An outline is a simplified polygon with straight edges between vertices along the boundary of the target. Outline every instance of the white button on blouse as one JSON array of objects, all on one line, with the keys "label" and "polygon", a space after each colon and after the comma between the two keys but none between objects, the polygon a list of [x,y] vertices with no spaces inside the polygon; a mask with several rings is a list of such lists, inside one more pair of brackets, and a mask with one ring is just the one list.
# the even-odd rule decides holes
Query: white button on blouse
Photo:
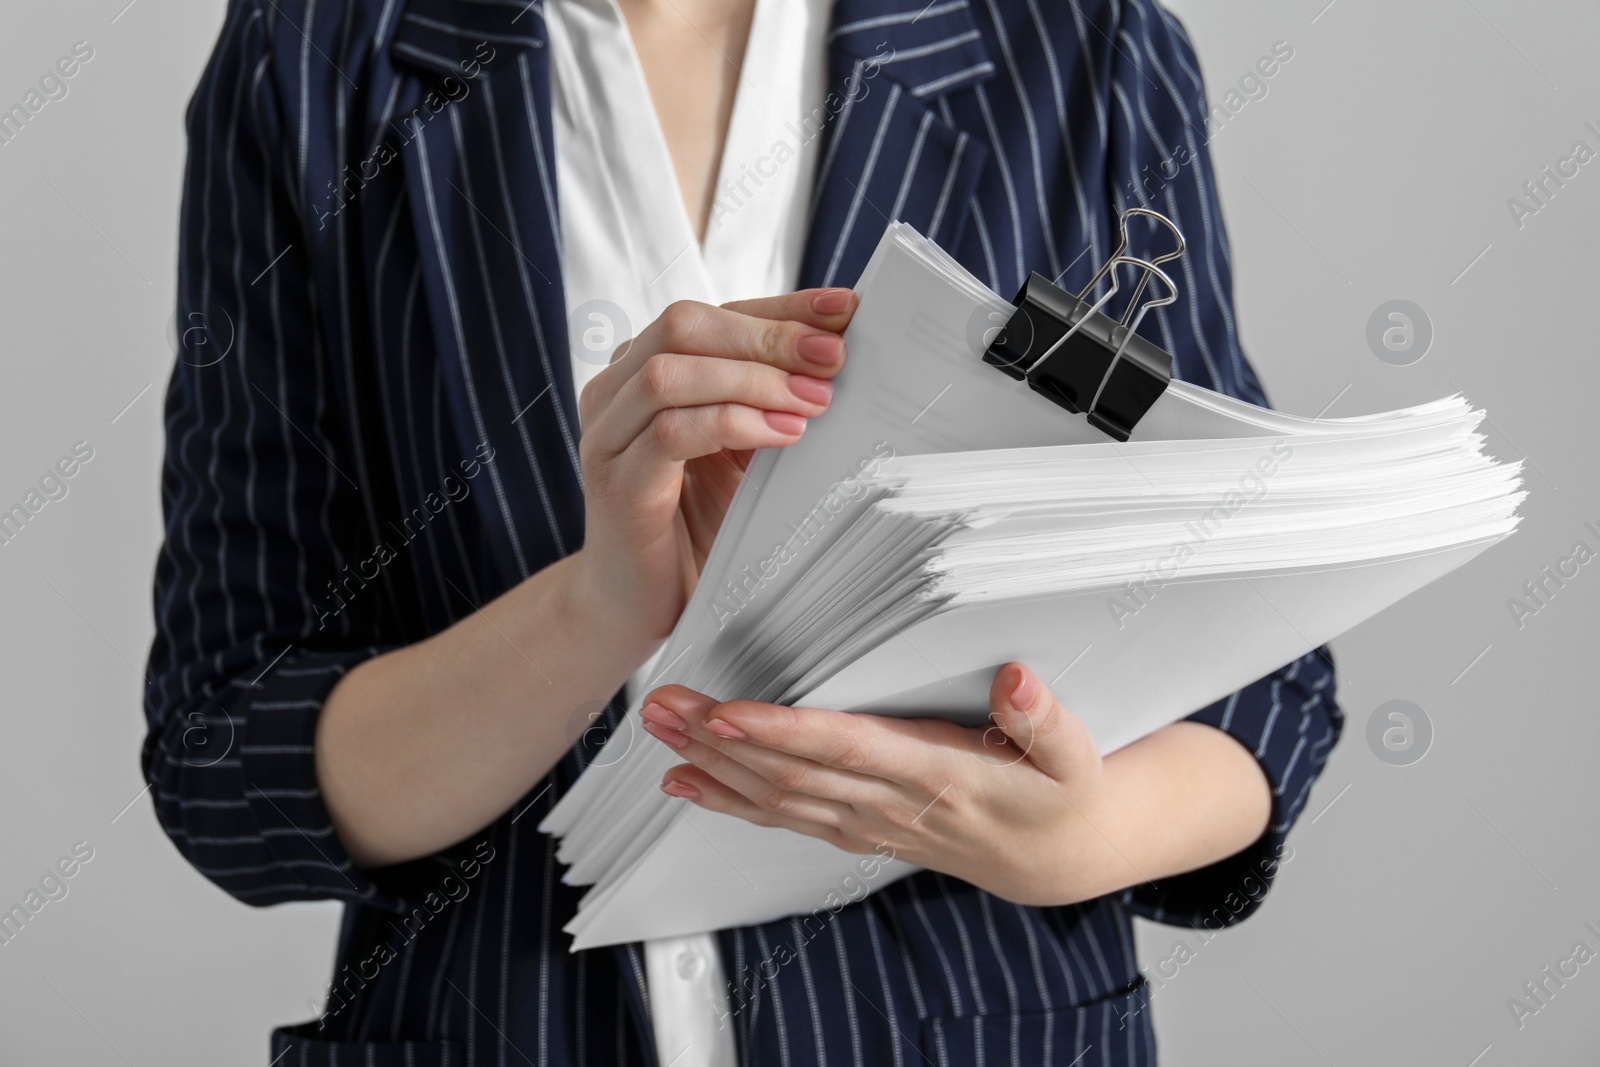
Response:
[{"label": "white button on blouse", "polygon": [[[740,73],[704,245],[697,239],[676,180],[673,164],[625,19],[614,0],[546,0],[545,9],[552,68],[552,112],[570,354],[577,391],[606,365],[615,346],[641,330],[677,299],[716,304],[794,290],[807,232],[809,201],[823,117],[824,45],[829,0],[758,0]],[[646,942],[645,957],[653,1027],[661,1067],[736,1067],[727,976],[713,934]],[[646,666],[629,683],[630,695],[647,683]]]}]

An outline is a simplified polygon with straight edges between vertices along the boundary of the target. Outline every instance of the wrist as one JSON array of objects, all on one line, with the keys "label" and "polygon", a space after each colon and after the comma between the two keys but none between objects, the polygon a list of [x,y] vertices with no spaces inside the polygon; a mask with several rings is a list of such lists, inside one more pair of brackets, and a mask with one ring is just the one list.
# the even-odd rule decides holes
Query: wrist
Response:
[{"label": "wrist", "polygon": [[1038,829],[1030,840],[1016,842],[998,861],[987,864],[987,871],[996,884],[983,887],[1016,904],[1040,907],[1069,906],[1113,893],[1143,880],[1133,863],[1133,843],[1127,840],[1110,791],[1104,783],[1092,791],[1079,790],[1070,796],[1062,792],[1057,816]]},{"label": "wrist", "polygon": [[1138,783],[1125,774],[1114,760],[1102,760],[1094,789],[1085,796],[1074,797],[1072,813],[1079,831],[1073,837],[1077,854],[1060,859],[1074,869],[1068,873],[1067,884],[1076,896],[1074,902],[1092,899],[1120,891],[1149,879],[1155,873],[1147,871],[1150,861],[1146,840],[1138,820],[1141,810],[1140,797],[1127,795],[1130,789],[1137,789]]},{"label": "wrist", "polygon": [[570,632],[601,646],[608,658],[618,658],[625,666],[622,672],[623,679],[646,660],[660,644],[665,635],[652,633],[637,615],[627,610],[625,599],[608,586],[604,566],[586,548],[580,548],[547,569],[552,580],[551,594],[554,617],[564,620]]}]

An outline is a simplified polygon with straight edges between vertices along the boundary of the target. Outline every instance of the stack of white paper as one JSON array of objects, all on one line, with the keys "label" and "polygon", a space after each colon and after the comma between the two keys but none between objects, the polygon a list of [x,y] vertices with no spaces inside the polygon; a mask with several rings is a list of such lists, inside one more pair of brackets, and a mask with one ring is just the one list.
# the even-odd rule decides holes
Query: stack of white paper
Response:
[{"label": "stack of white paper", "polygon": [[[758,455],[728,514],[696,591],[662,654],[654,684],[679,683],[714,696],[982,722],[994,669],[1011,659],[1028,663],[1085,722],[1104,752],[1122,746],[1273,671],[1474,556],[1515,529],[1521,467],[1491,460],[1476,429],[1483,416],[1458,397],[1368,417],[1316,420],[1268,411],[1175,381],[1122,445],[981,361],[985,323],[1002,324],[1012,307],[907,226],[889,229],[858,287],[863,299],[846,339],[851,353],[830,410],[796,446]],[[639,730],[640,691],[623,727],[540,828],[557,835],[568,883],[593,886],[569,926],[575,949],[742,925],[837,907],[915,870],[901,861],[852,856],[806,836],[746,824],[667,797],[656,787],[677,756]]]}]

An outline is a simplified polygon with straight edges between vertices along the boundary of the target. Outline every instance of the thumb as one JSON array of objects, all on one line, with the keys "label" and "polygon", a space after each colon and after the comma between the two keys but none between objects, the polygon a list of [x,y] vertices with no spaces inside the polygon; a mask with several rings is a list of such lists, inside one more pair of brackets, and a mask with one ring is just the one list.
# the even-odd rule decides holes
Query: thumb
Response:
[{"label": "thumb", "polygon": [[991,687],[990,700],[992,717],[997,725],[1041,772],[1058,781],[1065,781],[1077,773],[1088,769],[1100,760],[1098,750],[1083,721],[1062,707],[1052,692],[1024,665],[1014,662],[1005,665],[997,672]]}]

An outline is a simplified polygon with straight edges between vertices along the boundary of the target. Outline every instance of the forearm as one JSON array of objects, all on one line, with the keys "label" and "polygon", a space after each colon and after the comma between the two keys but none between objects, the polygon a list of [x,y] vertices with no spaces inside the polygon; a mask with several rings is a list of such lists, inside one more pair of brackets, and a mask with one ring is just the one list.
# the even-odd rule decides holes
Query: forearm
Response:
[{"label": "forearm", "polygon": [[466,837],[503,813],[559,760],[593,715],[652,652],[654,641],[628,635],[623,621],[607,618],[603,598],[587,595],[580,552],[546,568],[432,638],[373,659],[356,668],[334,688],[322,712],[315,743],[318,781],[342,843],[361,866],[380,866],[424,856]]},{"label": "forearm", "polygon": [[1200,868],[1233,855],[1252,844],[1266,830],[1271,810],[1271,787],[1257,760],[1243,745],[1221,730],[1200,723],[1176,722],[1108,755],[1103,762],[1103,791],[1092,811],[1075,811],[1088,832],[1070,834],[1071,845],[1038,865],[1041,896],[1050,896],[1052,886],[1066,887],[1072,901],[1087,899]]}]

